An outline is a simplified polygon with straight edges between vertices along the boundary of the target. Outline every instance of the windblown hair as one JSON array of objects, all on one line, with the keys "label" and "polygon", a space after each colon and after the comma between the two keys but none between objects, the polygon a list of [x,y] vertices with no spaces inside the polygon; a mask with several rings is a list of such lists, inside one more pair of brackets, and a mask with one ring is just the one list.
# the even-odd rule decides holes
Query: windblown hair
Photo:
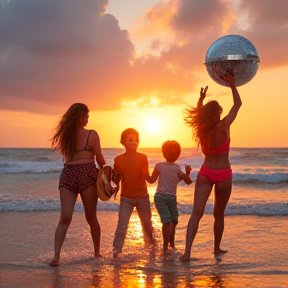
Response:
[{"label": "windblown hair", "polygon": [[217,101],[213,100],[200,107],[195,108],[190,106],[186,108],[184,112],[186,116],[184,118],[186,125],[192,127],[192,137],[196,142],[198,147],[200,146],[209,148],[212,139],[213,133],[215,126],[220,120],[220,116],[222,112],[222,108]]},{"label": "windblown hair", "polygon": [[175,162],[179,157],[181,153],[181,147],[179,143],[177,141],[173,140],[168,140],[164,142],[162,146],[162,153],[167,162]]},{"label": "windblown hair", "polygon": [[128,128],[126,129],[121,133],[121,137],[120,142],[123,144],[125,142],[128,135],[128,134],[132,134],[136,135],[138,142],[139,140],[139,132],[133,128]]},{"label": "windblown hair", "polygon": [[89,112],[88,108],[85,104],[79,103],[74,103],[66,112],[62,117],[59,122],[54,135],[51,140],[52,142],[52,148],[70,159],[74,156],[76,149],[77,126],[78,126],[82,117]]}]

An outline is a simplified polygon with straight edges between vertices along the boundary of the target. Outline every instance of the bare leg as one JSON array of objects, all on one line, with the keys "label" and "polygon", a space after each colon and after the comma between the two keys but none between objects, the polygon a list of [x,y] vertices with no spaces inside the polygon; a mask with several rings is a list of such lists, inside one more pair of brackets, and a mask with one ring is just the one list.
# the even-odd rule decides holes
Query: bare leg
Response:
[{"label": "bare leg", "polygon": [[205,206],[211,192],[213,185],[205,176],[198,175],[196,180],[194,196],[193,210],[189,220],[187,228],[186,241],[185,250],[184,254],[180,259],[180,261],[185,262],[189,261],[190,259],[191,248],[195,237],[198,230],[200,219],[202,218],[205,208]]},{"label": "bare leg", "polygon": [[97,192],[96,190],[96,186],[91,186],[81,193],[82,202],[84,207],[86,220],[90,227],[90,230],[94,247],[94,255],[97,259],[97,257],[103,257],[100,253],[100,246],[101,230],[96,214],[96,208],[98,200]]},{"label": "bare leg", "polygon": [[171,222],[170,225],[170,247],[174,249],[175,249],[175,236],[176,224],[175,224]]},{"label": "bare leg", "polygon": [[68,230],[69,226],[71,222],[75,204],[77,197],[77,195],[66,188],[62,187],[60,190],[60,200],[61,210],[60,219],[57,227],[55,233],[54,248],[55,250],[53,259],[49,262],[50,267],[51,266],[58,266],[61,264],[59,263],[60,257],[60,252]]},{"label": "bare leg", "polygon": [[213,210],[214,220],[214,254],[219,254],[228,252],[228,250],[224,250],[220,249],[220,244],[221,242],[224,229],[224,213],[231,194],[232,188],[232,179],[230,179],[215,184],[214,211]]},{"label": "bare leg", "polygon": [[192,214],[188,222],[186,238],[185,251],[183,255],[180,259],[181,262],[186,262],[190,260],[190,258],[191,248],[195,237],[198,230],[199,222],[202,216],[199,216],[192,212]]},{"label": "bare leg", "polygon": [[170,226],[171,222],[163,224],[162,223],[162,227],[163,243],[163,252],[166,253],[168,252],[168,245],[170,241]]}]

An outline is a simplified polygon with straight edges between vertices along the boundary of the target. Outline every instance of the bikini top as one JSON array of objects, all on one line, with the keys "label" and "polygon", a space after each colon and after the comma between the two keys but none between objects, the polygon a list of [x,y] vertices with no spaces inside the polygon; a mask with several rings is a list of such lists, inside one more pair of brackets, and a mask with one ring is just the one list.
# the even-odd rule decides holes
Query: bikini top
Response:
[{"label": "bikini top", "polygon": [[79,150],[75,150],[75,152],[86,151],[92,151],[90,152],[94,151],[92,149],[88,147],[88,143],[91,130],[89,130],[87,138],[85,147],[84,148]]},{"label": "bikini top", "polygon": [[[85,159],[91,159],[92,156],[94,157],[93,148],[91,147],[90,149],[88,146],[88,142],[90,134],[90,130],[91,131],[90,129],[87,137],[87,138],[85,147],[83,149],[75,150],[76,153],[75,153],[74,157],[65,162],[66,163],[67,163],[78,160]],[[86,151],[92,153],[92,155],[91,154],[90,156],[84,153],[84,155],[81,155],[81,152],[83,152]],[[64,158],[63,157],[63,162],[64,162]],[[86,155],[88,156],[85,156]]]},{"label": "bikini top", "polygon": [[205,156],[208,155],[214,155],[224,153],[229,151],[230,149],[230,138],[227,138],[227,139],[224,144],[223,144],[220,146],[216,148],[207,148],[203,147],[202,150],[202,151]]}]

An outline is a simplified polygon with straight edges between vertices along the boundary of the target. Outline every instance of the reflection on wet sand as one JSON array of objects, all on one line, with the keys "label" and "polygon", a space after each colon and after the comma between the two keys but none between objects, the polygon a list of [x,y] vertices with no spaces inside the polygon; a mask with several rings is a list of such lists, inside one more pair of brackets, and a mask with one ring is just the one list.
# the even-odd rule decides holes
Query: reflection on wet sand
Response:
[{"label": "reflection on wet sand", "polygon": [[[184,250],[186,227],[189,215],[181,215],[178,227],[176,229],[176,251],[171,251],[171,255],[163,255],[162,245],[161,224],[157,211],[152,208],[152,217],[155,230],[156,243],[155,247],[145,246],[142,230],[137,213],[132,214],[123,250],[117,259],[112,258],[112,245],[116,223],[117,213],[113,214],[114,218],[107,218],[102,248],[104,258],[96,260],[92,257],[82,257],[88,254],[84,250],[76,254],[82,256],[69,258],[71,250],[67,251],[66,259],[61,266],[53,269],[53,275],[51,275],[51,268],[46,267],[50,278],[44,282],[54,284],[44,286],[50,288],[91,287],[119,288],[134,287],[161,287],[165,288],[200,287],[230,288],[239,287],[278,287],[272,284],[279,283],[285,284],[286,275],[279,269],[278,275],[264,274],[259,273],[259,262],[255,263],[249,259],[255,259],[254,249],[258,254],[257,245],[249,247],[249,254],[247,254],[247,244],[244,240],[255,225],[255,219],[245,218],[246,230],[242,229],[242,233],[249,233],[240,239],[238,231],[239,226],[235,226],[235,221],[244,227],[240,217],[227,218],[227,232],[225,236],[225,243],[229,243],[230,252],[216,257],[213,253],[213,218],[210,214],[204,216],[192,250],[191,261],[182,264],[179,259]],[[68,238],[69,249],[76,246],[71,242],[75,237]],[[267,218],[261,218],[260,220],[266,223]],[[89,239],[88,231],[84,239]],[[261,259],[265,258],[268,254],[263,254]],[[82,242],[78,249],[85,246]],[[274,235],[276,230],[271,228]],[[87,246],[89,242],[85,242],[87,251]],[[283,247],[288,244],[282,243]],[[258,217],[258,228],[260,226]],[[23,273],[22,279],[26,277]]]},{"label": "reflection on wet sand", "polygon": [[[90,287],[153,287],[225,287],[223,277],[210,271],[208,276],[203,276],[203,264],[200,264],[201,275],[197,275],[200,271],[195,267],[199,266],[199,259],[195,259],[188,263],[183,264],[178,260],[182,252],[172,251],[170,255],[163,255],[162,246],[161,223],[157,213],[153,211],[152,219],[155,229],[156,243],[155,247],[149,247],[145,246],[141,225],[137,214],[133,212],[129,225],[123,251],[120,257],[115,259],[110,259],[103,265],[100,268],[94,275]],[[210,264],[206,264],[208,270],[212,268],[210,265],[217,267],[218,260],[212,256]]]}]

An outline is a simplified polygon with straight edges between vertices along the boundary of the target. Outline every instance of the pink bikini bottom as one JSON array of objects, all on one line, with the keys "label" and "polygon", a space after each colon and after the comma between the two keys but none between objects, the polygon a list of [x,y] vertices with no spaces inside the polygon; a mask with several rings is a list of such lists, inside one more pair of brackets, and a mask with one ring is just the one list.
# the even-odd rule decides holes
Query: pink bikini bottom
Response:
[{"label": "pink bikini bottom", "polygon": [[198,174],[199,175],[205,176],[207,178],[213,183],[215,183],[223,181],[230,179],[232,179],[232,170],[231,168],[223,169],[219,169],[215,170],[201,166],[201,167]]}]

